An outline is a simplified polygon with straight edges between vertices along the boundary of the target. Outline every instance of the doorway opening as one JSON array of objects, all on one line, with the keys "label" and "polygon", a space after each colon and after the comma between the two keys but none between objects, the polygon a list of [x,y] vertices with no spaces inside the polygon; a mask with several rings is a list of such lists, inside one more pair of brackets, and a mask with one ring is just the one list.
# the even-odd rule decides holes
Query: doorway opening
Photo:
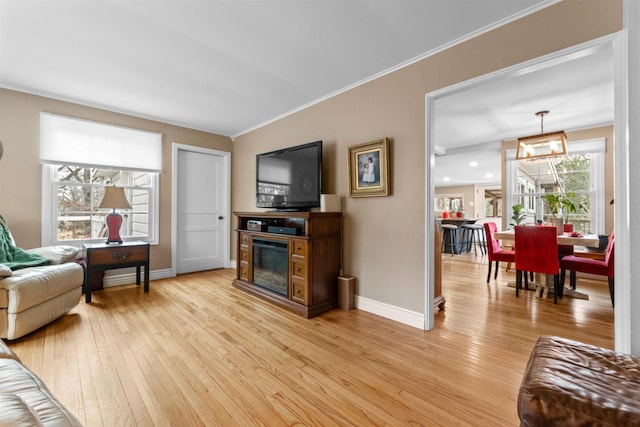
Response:
[{"label": "doorway opening", "polygon": [[[436,145],[440,154],[449,148],[438,137],[436,130],[438,123],[439,103],[450,97],[457,96],[461,98],[466,91],[482,88],[486,85],[498,90],[502,81],[512,81],[523,76],[539,78],[541,82],[549,74],[553,67],[569,64],[573,61],[607,52],[613,58],[614,45],[617,35],[612,35],[539,58],[484,76],[427,94],[425,102],[426,106],[426,113],[425,182],[425,210],[426,214],[425,235],[425,250],[427,261],[425,268],[425,329],[429,330],[434,327],[435,310],[433,304],[434,294],[434,251],[433,246],[435,230],[433,226],[436,220],[434,203],[436,170],[438,166],[439,156],[436,156]],[[494,218],[501,218],[503,222],[508,221],[508,213],[502,204],[504,199],[507,195],[503,193],[500,198],[490,194],[488,199],[497,205],[491,208],[491,213],[496,215],[499,210],[501,214]],[[519,134],[513,135],[495,135],[494,141],[486,141],[487,149],[502,141],[515,139]],[[482,143],[476,140],[472,148],[477,152]],[[505,188],[505,178],[500,176],[501,189]],[[453,150],[459,152],[465,147],[455,146]],[[613,71],[614,63],[612,58],[609,63]],[[487,200],[485,191],[483,199]],[[501,155],[499,150],[496,155]]]}]

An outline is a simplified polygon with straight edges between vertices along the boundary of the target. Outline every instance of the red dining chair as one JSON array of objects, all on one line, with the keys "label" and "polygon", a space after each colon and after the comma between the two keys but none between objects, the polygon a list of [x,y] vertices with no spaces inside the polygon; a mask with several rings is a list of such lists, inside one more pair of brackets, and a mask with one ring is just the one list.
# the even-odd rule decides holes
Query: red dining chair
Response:
[{"label": "red dining chair", "polygon": [[[558,255],[560,259],[564,257],[564,256],[573,255],[574,253],[574,246],[572,245],[558,245]],[[573,231],[573,224],[565,224],[564,223],[563,228],[564,233],[569,233]]]},{"label": "red dining chair", "polygon": [[492,262],[495,262],[495,270],[494,281],[497,277],[499,267],[499,262],[515,262],[515,252],[511,250],[502,250],[500,243],[494,236],[498,230],[496,224],[492,222],[484,223],[486,245],[488,261],[488,268],[487,283],[491,282],[490,281],[492,266]]},{"label": "red dining chair", "polygon": [[515,226],[515,245],[516,249],[515,254],[516,276],[516,296],[518,296],[522,281],[523,272],[533,272],[554,275],[554,303],[557,303],[557,298],[562,296],[562,289],[560,288],[559,273],[560,268],[558,256],[557,232],[555,227]]},{"label": "red dining chair", "polygon": [[564,278],[566,274],[566,270],[570,270],[570,285],[574,290],[576,286],[576,272],[582,272],[590,274],[598,275],[607,277],[612,307],[614,304],[614,277],[615,273],[614,262],[614,232],[612,232],[609,238],[604,260],[599,260],[588,258],[573,256],[574,255],[563,257],[560,262],[561,276],[561,282],[564,282]]}]

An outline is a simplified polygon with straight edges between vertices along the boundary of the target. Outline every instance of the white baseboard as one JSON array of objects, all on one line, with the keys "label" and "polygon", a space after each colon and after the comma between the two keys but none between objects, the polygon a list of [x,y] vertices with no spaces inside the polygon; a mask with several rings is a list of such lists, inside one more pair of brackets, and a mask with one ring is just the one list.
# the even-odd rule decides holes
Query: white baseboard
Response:
[{"label": "white baseboard", "polygon": [[420,329],[424,329],[425,321],[424,314],[415,312],[409,310],[356,295],[355,298],[355,304],[356,308],[365,311]]},{"label": "white baseboard", "polygon": [[[124,269],[120,270],[126,273],[117,274],[106,274],[103,281],[103,287],[110,287],[130,284],[134,284],[136,281],[135,267],[131,269]],[[155,280],[173,277],[171,273],[171,269],[164,269],[162,270],[158,270],[150,271],[149,280]],[[118,271],[119,270],[107,270],[107,273]],[[142,274],[146,274],[143,271]]]},{"label": "white baseboard", "polygon": [[[424,329],[424,314],[416,312],[356,295],[355,298],[355,308],[361,310],[420,329]],[[104,278],[103,283],[103,287],[111,287],[131,284],[135,284],[136,276],[134,268],[130,269],[122,269],[123,273],[119,274],[114,272],[119,270],[108,270]],[[150,280],[156,280],[173,277],[171,269],[164,269],[162,270],[155,270],[150,272]],[[230,268],[235,269],[236,261],[230,261]]]}]

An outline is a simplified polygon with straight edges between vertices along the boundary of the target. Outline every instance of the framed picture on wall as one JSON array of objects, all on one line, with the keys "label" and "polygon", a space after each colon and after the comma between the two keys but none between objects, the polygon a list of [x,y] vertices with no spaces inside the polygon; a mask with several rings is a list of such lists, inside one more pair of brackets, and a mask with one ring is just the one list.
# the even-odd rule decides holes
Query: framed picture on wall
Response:
[{"label": "framed picture on wall", "polygon": [[389,141],[387,137],[355,146],[349,147],[349,161],[350,197],[386,196],[390,194],[389,169]]}]

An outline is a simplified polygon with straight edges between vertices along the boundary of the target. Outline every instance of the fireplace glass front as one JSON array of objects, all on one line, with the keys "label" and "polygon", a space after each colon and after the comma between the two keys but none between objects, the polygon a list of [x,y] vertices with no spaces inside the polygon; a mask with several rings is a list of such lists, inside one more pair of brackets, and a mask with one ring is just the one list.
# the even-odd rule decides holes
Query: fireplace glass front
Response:
[{"label": "fireplace glass front", "polygon": [[288,242],[284,241],[258,238],[253,238],[252,244],[253,248],[253,283],[266,289],[284,296],[288,296]]}]

